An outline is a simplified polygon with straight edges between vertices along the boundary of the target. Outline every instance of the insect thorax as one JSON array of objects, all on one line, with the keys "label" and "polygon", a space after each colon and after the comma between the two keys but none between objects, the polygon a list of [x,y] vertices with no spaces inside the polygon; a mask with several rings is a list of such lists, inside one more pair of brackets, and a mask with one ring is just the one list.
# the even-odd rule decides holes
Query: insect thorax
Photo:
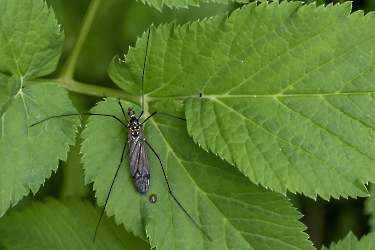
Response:
[{"label": "insect thorax", "polygon": [[138,123],[138,118],[133,115],[130,118],[128,125],[128,127],[133,137],[133,138],[137,138],[139,136],[140,130],[140,126],[141,126],[139,122]]}]

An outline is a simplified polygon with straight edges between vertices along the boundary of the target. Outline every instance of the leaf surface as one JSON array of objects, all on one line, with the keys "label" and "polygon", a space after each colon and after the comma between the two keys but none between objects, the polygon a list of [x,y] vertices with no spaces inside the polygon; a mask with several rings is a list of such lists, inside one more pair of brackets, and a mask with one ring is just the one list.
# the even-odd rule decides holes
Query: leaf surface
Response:
[{"label": "leaf surface", "polygon": [[18,91],[21,87],[21,82],[20,78],[16,76],[10,77],[1,73],[0,74],[0,90],[1,88],[0,95],[0,117],[2,116],[14,99]]},{"label": "leaf surface", "polygon": [[[354,234],[350,231],[347,236],[343,239],[336,243],[333,243],[330,245],[329,250],[363,250],[371,249],[375,248],[375,235],[374,233],[370,233],[364,236],[359,240],[357,238]],[[321,250],[328,250],[324,245]]]},{"label": "leaf surface", "polygon": [[0,212],[2,216],[8,207],[15,204],[31,190],[35,193],[44,182],[45,178],[49,178],[52,170],[56,171],[58,166],[59,159],[66,160],[68,148],[68,144],[74,144],[76,128],[79,123],[78,117],[68,117],[51,119],[29,128],[29,126],[39,121],[57,114],[62,114],[77,113],[68,97],[67,92],[57,84],[51,83],[33,85],[23,88],[23,91],[18,94],[13,102],[1,118],[0,127],[0,159],[2,159],[0,180]]},{"label": "leaf surface", "polygon": [[[161,11],[163,4],[171,8],[174,7],[178,7],[176,8],[183,7],[188,8],[188,6],[199,6],[200,2],[201,3],[215,2],[223,4],[227,4],[229,0],[181,0],[145,0],[143,2],[153,6]],[[236,2],[243,3],[247,3],[250,1],[242,0],[236,0]],[[260,0],[260,2],[261,2],[266,0]]]},{"label": "leaf surface", "polygon": [[16,204],[19,200],[31,190],[35,193],[44,182],[51,174],[51,170],[57,170],[59,159],[66,160],[66,153],[69,148],[68,143],[73,145],[78,117],[72,117],[65,119],[53,119],[31,128],[29,126],[50,116],[77,112],[70,102],[67,92],[56,84],[47,82],[38,85],[32,84],[28,81],[50,73],[55,69],[61,52],[64,36],[56,22],[53,11],[42,1],[36,0],[20,0],[14,1],[0,0],[0,56],[1,60],[0,65],[0,156],[2,163],[0,167],[0,216],[2,216],[9,207]]},{"label": "leaf surface", "polygon": [[354,13],[349,18],[350,4],[322,7],[315,9],[314,5],[300,7],[298,3],[252,6],[253,18],[266,15],[260,28],[249,20],[249,28],[230,39],[248,43],[234,53],[230,50],[226,60],[218,70],[214,71],[209,79],[201,85],[203,98],[191,98],[186,101],[186,112],[189,133],[204,148],[210,149],[236,166],[254,181],[282,193],[287,189],[292,192],[300,192],[310,197],[314,197],[318,194],[326,199],[330,197],[365,196],[367,192],[363,183],[374,179],[374,172],[372,167],[374,163],[374,145],[372,141],[374,118],[371,111],[374,107],[372,93],[374,86],[370,78],[375,74],[371,46],[375,41],[375,33],[369,31],[370,23],[375,19],[371,15],[364,17],[359,13]]},{"label": "leaf surface", "polygon": [[63,202],[58,201],[52,198],[47,198],[45,203],[39,202],[35,202],[33,206],[19,211],[12,211],[0,220],[0,245],[9,249],[78,249],[76,250],[86,249],[150,249],[149,244],[129,233],[121,226],[117,226],[114,221],[103,218],[100,229],[93,243],[93,239],[96,222],[100,215],[99,211],[94,209],[89,202],[71,198]]},{"label": "leaf surface", "polygon": [[57,64],[61,53],[64,34],[60,32],[60,28],[55,19],[54,12],[48,8],[46,3],[39,0],[0,0],[0,15],[1,19],[0,26],[0,72],[10,75],[17,75],[25,79],[32,79],[46,75],[55,70]]}]

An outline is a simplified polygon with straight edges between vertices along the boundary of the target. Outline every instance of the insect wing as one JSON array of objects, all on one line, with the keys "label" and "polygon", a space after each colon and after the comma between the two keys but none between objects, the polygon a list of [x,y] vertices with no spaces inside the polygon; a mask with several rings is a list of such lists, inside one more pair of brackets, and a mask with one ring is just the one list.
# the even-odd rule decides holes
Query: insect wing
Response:
[{"label": "insect wing", "polygon": [[136,188],[137,188],[140,193],[144,194],[147,192],[150,182],[150,171],[147,153],[146,151],[144,138],[143,134],[143,130],[142,126],[139,127],[140,133],[137,135],[132,135],[131,131],[132,130],[128,129],[128,138],[130,151],[129,156],[131,174]]}]

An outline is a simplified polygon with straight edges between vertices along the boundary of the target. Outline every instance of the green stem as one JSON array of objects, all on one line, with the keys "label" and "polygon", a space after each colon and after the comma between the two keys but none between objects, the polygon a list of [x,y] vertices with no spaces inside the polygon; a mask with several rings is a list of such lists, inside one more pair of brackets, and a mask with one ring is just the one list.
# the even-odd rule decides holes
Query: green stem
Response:
[{"label": "green stem", "polygon": [[40,82],[52,82],[56,83],[60,85],[69,91],[83,94],[88,95],[100,97],[112,97],[117,98],[141,105],[139,96],[130,95],[121,90],[114,89],[82,83],[76,81],[72,79],[68,80],[66,79],[60,78],[58,79],[36,79],[28,82],[28,84],[32,84]]},{"label": "green stem", "polygon": [[78,34],[79,34],[77,38],[76,38],[71,51],[67,60],[65,63],[64,68],[60,77],[68,81],[72,79],[75,71],[78,58],[84,43],[90,30],[92,24],[98,11],[101,4],[102,0],[92,0],[87,11],[82,23],[81,29]]},{"label": "green stem", "polygon": [[88,84],[78,82],[73,80],[67,81],[66,81],[62,79],[56,79],[58,83],[66,89],[66,90],[78,93],[80,93],[93,96],[104,97],[111,97],[118,98],[129,101],[135,103],[139,103],[139,97],[137,96],[132,95],[128,94],[121,90],[114,89]]}]

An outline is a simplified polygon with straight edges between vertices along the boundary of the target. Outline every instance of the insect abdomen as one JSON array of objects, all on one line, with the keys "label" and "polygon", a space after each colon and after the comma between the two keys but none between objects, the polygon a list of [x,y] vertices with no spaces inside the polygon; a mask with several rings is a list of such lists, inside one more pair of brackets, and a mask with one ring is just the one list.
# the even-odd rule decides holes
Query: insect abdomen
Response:
[{"label": "insect abdomen", "polygon": [[143,175],[140,173],[139,175],[138,172],[136,176],[133,176],[133,180],[136,188],[137,188],[140,193],[145,194],[148,190],[149,185],[150,181],[150,175],[148,174]]},{"label": "insect abdomen", "polygon": [[128,134],[128,138],[130,149],[129,157],[131,174],[132,175],[135,186],[140,193],[145,194],[149,188],[150,180],[150,170],[148,160],[143,134],[142,126],[139,126],[139,133],[133,135],[131,128],[129,128]]}]

